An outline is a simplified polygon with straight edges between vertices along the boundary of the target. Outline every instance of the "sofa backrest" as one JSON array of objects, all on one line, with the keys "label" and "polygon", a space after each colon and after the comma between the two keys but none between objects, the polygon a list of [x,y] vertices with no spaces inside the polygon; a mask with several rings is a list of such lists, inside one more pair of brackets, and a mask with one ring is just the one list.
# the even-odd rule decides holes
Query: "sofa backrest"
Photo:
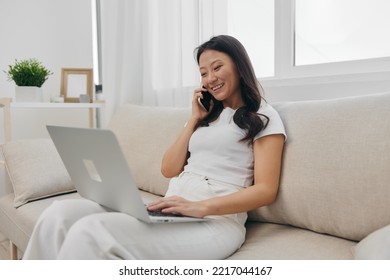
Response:
[{"label": "sofa backrest", "polygon": [[[288,137],[284,150],[282,171],[280,188],[276,202],[270,206],[257,209],[249,213],[249,220],[288,224],[327,234],[358,241],[377,229],[390,223],[390,94],[376,94],[376,95],[316,101],[291,102],[272,104],[280,114],[284,122]],[[183,127],[190,114],[190,108],[172,108],[126,105],[115,114],[108,127],[117,134],[137,184],[140,189],[156,194],[165,195],[169,180],[163,177],[160,171],[162,157],[168,146],[172,144]]]},{"label": "sofa backrest", "polygon": [[359,241],[370,233],[390,223],[390,93],[366,96],[345,98],[330,100],[297,102],[273,104],[283,120],[286,128],[288,139],[285,146],[281,181],[278,197],[274,204],[250,212],[250,220],[288,224],[353,240]]},{"label": "sofa backrest", "polygon": [[154,107],[131,105],[125,105],[115,113],[108,126],[116,135],[124,153],[135,181],[139,189],[155,194],[162,195],[166,194],[169,180],[161,175],[161,163],[164,153],[167,149],[174,141],[184,126],[189,117],[191,112],[189,108],[176,108]]}]

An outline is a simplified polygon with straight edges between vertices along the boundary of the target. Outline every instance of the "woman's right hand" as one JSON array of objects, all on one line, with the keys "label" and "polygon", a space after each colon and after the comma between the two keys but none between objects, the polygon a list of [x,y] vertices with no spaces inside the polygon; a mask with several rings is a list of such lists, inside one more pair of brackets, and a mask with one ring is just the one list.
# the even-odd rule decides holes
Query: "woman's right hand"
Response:
[{"label": "woman's right hand", "polygon": [[[208,112],[199,104],[198,99],[199,98],[203,99],[203,95],[202,92],[207,92],[207,89],[203,88],[198,88],[194,90],[194,94],[192,102],[192,118],[196,120],[197,121],[201,120],[206,117],[209,112]],[[208,111],[211,111],[213,106],[214,105],[212,99],[210,102],[210,110]]]}]

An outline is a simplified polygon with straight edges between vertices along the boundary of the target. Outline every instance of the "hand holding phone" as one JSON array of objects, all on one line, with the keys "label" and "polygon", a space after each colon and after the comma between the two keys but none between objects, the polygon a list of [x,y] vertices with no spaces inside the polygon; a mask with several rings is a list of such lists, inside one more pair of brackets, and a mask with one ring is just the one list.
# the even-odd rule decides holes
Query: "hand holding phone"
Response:
[{"label": "hand holding phone", "polygon": [[210,92],[206,91],[204,91],[202,92],[203,98],[198,97],[198,102],[205,111],[209,112],[210,108],[210,102],[213,98],[213,97]]}]

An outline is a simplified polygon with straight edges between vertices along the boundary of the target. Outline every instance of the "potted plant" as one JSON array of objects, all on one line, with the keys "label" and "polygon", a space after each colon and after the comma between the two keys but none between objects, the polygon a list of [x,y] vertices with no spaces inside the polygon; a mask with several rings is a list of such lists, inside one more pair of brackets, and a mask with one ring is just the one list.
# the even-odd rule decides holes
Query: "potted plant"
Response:
[{"label": "potted plant", "polygon": [[42,102],[42,92],[41,87],[52,73],[52,72],[42,65],[42,63],[35,59],[29,59],[25,60],[20,61],[16,60],[14,65],[9,65],[9,69],[6,72],[9,81],[14,81],[16,85],[15,96],[16,101],[21,102]]}]

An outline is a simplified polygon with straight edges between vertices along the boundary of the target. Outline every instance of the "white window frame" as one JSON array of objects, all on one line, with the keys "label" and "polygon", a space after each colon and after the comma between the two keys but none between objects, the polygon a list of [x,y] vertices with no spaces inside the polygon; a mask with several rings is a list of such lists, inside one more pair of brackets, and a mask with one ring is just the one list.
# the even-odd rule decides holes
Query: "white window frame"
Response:
[{"label": "white window frame", "polygon": [[321,77],[325,78],[329,81],[333,79],[342,80],[346,78],[350,80],[355,76],[360,81],[366,73],[368,80],[377,79],[375,72],[382,77],[384,72],[390,74],[390,57],[339,62],[297,66],[294,65],[294,55],[295,9],[295,0],[275,0],[275,77],[262,79],[266,81],[285,79],[294,79],[298,78],[302,81],[301,79],[315,77],[320,79]]}]

